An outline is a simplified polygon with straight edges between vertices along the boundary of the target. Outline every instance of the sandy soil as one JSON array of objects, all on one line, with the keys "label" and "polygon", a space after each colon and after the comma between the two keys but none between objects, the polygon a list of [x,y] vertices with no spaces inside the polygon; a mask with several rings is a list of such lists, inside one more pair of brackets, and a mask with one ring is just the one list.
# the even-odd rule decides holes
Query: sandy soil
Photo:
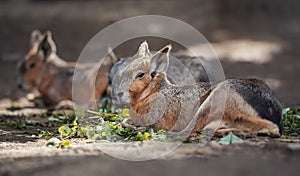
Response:
[{"label": "sandy soil", "polygon": [[298,164],[300,156],[300,144],[290,144],[274,142],[247,142],[243,144],[233,144],[229,146],[222,146],[214,141],[209,143],[203,147],[196,144],[185,144],[170,154],[157,160],[138,162],[126,161],[113,158],[104,154],[96,147],[91,144],[86,145],[81,141],[73,141],[73,149],[64,149],[50,148],[45,146],[45,141],[38,140],[34,142],[18,143],[13,144],[9,143],[2,143],[0,146],[1,150],[0,155],[0,174],[4,175],[93,175],[101,173],[100,175],[141,175],[139,174],[148,175],[156,174],[171,175],[181,175],[185,173],[196,175],[202,174],[209,175],[253,175],[254,173],[260,175],[298,175]]},{"label": "sandy soil", "polygon": [[[4,121],[17,122],[22,118],[22,114],[29,116],[33,123],[38,122],[39,125],[33,128],[19,129],[15,127],[7,126],[1,126],[0,133],[0,175],[84,175],[95,175],[101,173],[101,175],[139,175],[143,172],[143,175],[161,174],[168,175],[181,175],[184,173],[195,175],[201,173],[207,175],[253,175],[254,173],[260,175],[298,175],[298,163],[300,160],[300,140],[299,136],[290,136],[289,139],[273,139],[266,137],[260,137],[244,139],[242,144],[223,145],[218,143],[218,140],[214,139],[210,141],[205,145],[194,143],[183,144],[170,153],[158,158],[154,160],[138,162],[122,160],[103,153],[100,146],[87,139],[71,139],[71,148],[59,148],[51,146],[47,146],[47,140],[38,138],[38,129],[44,130],[55,131],[58,127],[48,122],[46,118],[37,114],[48,112],[46,109],[27,108],[8,110],[0,118],[2,125]],[[137,143],[132,142],[125,145],[128,147],[122,147],[119,142],[114,144],[114,148],[117,148],[123,152],[127,152],[130,146],[138,147]],[[147,152],[154,154],[158,151],[152,150]],[[140,147],[145,147],[146,143]]]}]

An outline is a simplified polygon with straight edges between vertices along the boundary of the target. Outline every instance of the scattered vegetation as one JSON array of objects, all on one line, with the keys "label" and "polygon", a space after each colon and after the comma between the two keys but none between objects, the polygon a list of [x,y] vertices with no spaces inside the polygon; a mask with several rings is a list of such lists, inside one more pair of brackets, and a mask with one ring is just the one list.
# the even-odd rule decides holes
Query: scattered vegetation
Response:
[{"label": "scattered vegetation", "polygon": [[86,137],[93,140],[98,141],[105,140],[113,142],[118,141],[143,141],[153,139],[159,140],[163,140],[166,138],[164,129],[157,132],[155,132],[149,127],[138,129],[132,126],[124,125],[124,123],[129,117],[129,109],[116,109],[118,110],[113,109],[107,110],[109,109],[99,109],[99,112],[88,110],[83,118],[77,118],[80,120],[85,119],[84,127],[78,125],[76,121],[74,121],[73,127],[63,126],[59,127],[60,134],[65,137],[70,137],[74,136],[79,137]]},{"label": "scattered vegetation", "polygon": [[292,107],[288,108],[283,109],[283,134],[287,136],[299,136],[300,134],[300,108]]},{"label": "scattered vegetation", "polygon": [[[104,140],[112,142],[121,141],[125,142],[128,141],[137,141],[141,142],[151,140],[168,141],[168,134],[163,130],[155,131],[149,127],[139,129],[132,126],[124,125],[124,123],[129,117],[129,109],[112,109],[100,109],[97,111],[87,111],[80,116],[76,116],[74,111],[63,111],[55,113],[51,112],[38,115],[26,116],[20,116],[12,118],[6,118],[4,117],[0,118],[0,126],[10,127],[15,129],[27,131],[37,138],[43,138],[48,140],[48,145],[70,148],[71,145],[70,138],[83,138],[90,139],[93,141],[100,142]],[[288,136],[300,136],[300,109],[292,107],[283,109],[283,134],[282,138],[286,138]],[[195,137],[187,139],[180,139],[186,142],[204,142],[210,140],[213,132],[209,131],[204,132]],[[232,133],[219,140],[219,143],[226,144],[239,143],[243,141]]]}]

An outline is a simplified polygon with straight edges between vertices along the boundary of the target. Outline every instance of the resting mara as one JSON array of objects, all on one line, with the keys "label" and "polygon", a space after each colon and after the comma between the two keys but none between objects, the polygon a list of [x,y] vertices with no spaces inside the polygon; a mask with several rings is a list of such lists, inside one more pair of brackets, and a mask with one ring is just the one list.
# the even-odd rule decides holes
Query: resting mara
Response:
[{"label": "resting mara", "polygon": [[[25,58],[20,61],[18,68],[19,69],[18,86],[21,88],[29,90],[37,89],[45,105],[50,106],[67,107],[72,106],[72,84],[75,67],[76,63],[72,62],[66,62],[57,55],[56,50],[56,46],[50,31],[48,31],[43,34],[39,30],[34,30],[31,34],[31,47]],[[98,100],[106,90],[109,82],[109,73],[113,64],[112,58],[108,58],[103,61],[99,70],[94,66],[99,63],[87,64],[78,64],[77,69],[82,72],[82,80],[76,80],[84,82],[88,79],[95,78],[95,94],[91,95],[85,90],[81,91],[91,98],[89,98]]]},{"label": "resting mara", "polygon": [[[137,54],[140,64],[130,75],[130,79],[129,94],[130,94],[131,118],[127,122],[136,126],[142,126],[149,125],[155,129],[164,129],[170,131],[181,131],[185,129],[193,119],[196,119],[195,123],[191,130],[192,134],[199,132],[204,129],[210,129],[214,131],[216,136],[223,135],[232,132],[242,135],[251,135],[263,134],[272,137],[279,137],[282,131],[282,117],[281,119],[282,107],[270,89],[263,81],[255,79],[229,79],[213,84],[201,82],[191,85],[178,85],[171,83],[167,78],[166,73],[169,63],[169,55],[171,48],[170,44],[154,54],[150,55],[142,51],[148,46],[142,44]],[[222,107],[224,104],[224,111],[219,118],[218,116],[220,108],[211,107],[213,102]]]}]

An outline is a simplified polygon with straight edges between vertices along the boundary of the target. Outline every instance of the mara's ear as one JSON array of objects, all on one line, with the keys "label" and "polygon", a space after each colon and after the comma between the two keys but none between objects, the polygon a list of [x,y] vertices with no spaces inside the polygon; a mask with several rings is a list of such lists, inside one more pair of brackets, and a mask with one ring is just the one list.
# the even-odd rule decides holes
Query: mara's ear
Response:
[{"label": "mara's ear", "polygon": [[157,52],[153,55],[151,56],[150,61],[150,71],[153,72],[153,71],[158,72],[166,72],[169,64],[169,53],[172,48],[172,46],[170,45],[168,45],[166,46]]},{"label": "mara's ear", "polygon": [[116,64],[119,60],[116,56],[112,48],[110,47],[108,47],[107,52],[109,57],[111,58],[112,64]]},{"label": "mara's ear", "polygon": [[36,43],[40,38],[41,36],[42,38],[42,35],[40,31],[36,29],[37,30],[33,30],[31,33],[30,38],[30,45],[33,46],[35,42]]},{"label": "mara's ear", "polygon": [[55,43],[52,38],[52,33],[49,31],[47,31],[44,35],[44,37],[40,44],[39,43],[38,51],[41,51],[42,52],[44,56],[43,61],[45,62],[48,57],[53,53],[56,54],[56,47]]},{"label": "mara's ear", "polygon": [[147,57],[151,56],[151,53],[150,53],[147,41],[144,41],[144,42],[140,44],[139,48],[135,56],[137,58],[145,57],[149,56]]}]

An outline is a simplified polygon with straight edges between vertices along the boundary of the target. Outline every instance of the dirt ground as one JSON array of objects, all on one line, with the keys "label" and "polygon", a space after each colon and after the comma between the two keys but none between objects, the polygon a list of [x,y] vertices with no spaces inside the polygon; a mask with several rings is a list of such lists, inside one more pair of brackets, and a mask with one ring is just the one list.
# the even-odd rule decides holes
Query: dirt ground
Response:
[{"label": "dirt ground", "polygon": [[[30,0],[21,1],[11,0],[0,1],[0,120],[19,117],[23,114],[41,113],[48,110],[34,109],[24,98],[26,92],[18,90],[16,86],[17,72],[16,67],[18,60],[23,57],[29,46],[29,34],[34,29],[51,30],[57,43],[58,53],[61,57],[69,61],[76,61],[85,44],[99,31],[108,25],[125,18],[138,15],[153,14],[170,16],[185,21],[197,29],[211,42],[221,61],[226,77],[256,77],[267,82],[284,106],[300,106],[300,85],[299,78],[300,72],[299,51],[300,41],[300,21],[299,2],[295,0],[286,1],[258,0],[247,1],[231,0],[225,2],[221,0],[191,0],[186,2],[178,1],[134,1],[130,0],[120,1],[52,1]],[[170,175],[196,174],[213,175],[299,175],[300,143],[289,143],[266,138],[261,138],[250,140],[242,144],[224,146],[212,141],[206,147],[201,147],[197,144],[185,144],[169,155],[157,160],[142,162],[132,162],[119,160],[106,155],[93,145],[86,145],[84,140],[74,140],[72,149],[61,149],[45,147],[46,141],[32,136],[33,132],[0,126],[0,175],[121,175],[151,175],[155,174]],[[117,54],[125,56],[132,55],[137,47],[123,45],[116,49]],[[157,42],[150,45],[155,49],[161,47],[162,43]]]},{"label": "dirt ground", "polygon": [[[5,157],[1,151],[1,161],[0,174],[4,176],[9,175],[99,175],[154,175],[179,175],[186,174],[197,175],[201,174],[210,175],[287,175],[298,175],[298,166],[300,155],[300,148],[299,144],[291,144],[275,143],[259,144],[251,142],[244,144],[236,144],[229,146],[221,146],[213,141],[204,147],[194,144],[186,144],[182,146],[174,152],[160,159],[141,162],[136,162],[120,160],[103,154],[100,150],[91,146],[82,145],[78,144],[69,150],[46,148],[44,142],[33,142],[24,144],[18,144],[11,149],[7,149],[6,155],[10,152],[11,157]],[[26,157],[20,148],[29,150]],[[3,143],[0,148],[5,148]],[[16,158],[12,157],[18,155]]]}]

